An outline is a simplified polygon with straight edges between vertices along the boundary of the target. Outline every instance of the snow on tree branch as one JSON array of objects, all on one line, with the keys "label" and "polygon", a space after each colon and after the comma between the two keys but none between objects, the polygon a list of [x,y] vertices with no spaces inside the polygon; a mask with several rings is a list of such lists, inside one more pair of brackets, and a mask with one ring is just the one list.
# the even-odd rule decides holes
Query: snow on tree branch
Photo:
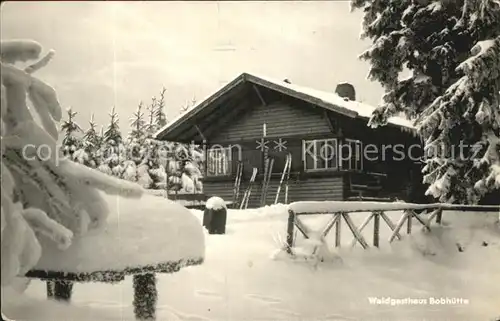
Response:
[{"label": "snow on tree branch", "polygon": [[25,72],[29,74],[33,73],[38,70],[42,68],[48,64],[53,57],[55,53],[55,51],[54,50],[50,50],[44,57],[37,62],[25,68]]},{"label": "snow on tree branch", "polygon": [[6,63],[13,64],[20,61],[25,62],[31,60],[37,60],[42,50],[42,46],[38,42],[30,40],[2,40],[1,45],[0,51],[0,55],[1,61]]},{"label": "snow on tree branch", "polygon": [[[42,48],[38,43],[31,41],[14,40],[1,42],[1,123],[2,155],[1,164],[2,169],[1,184],[1,210],[2,232],[1,236],[2,258],[1,264],[2,286],[11,282],[14,277],[23,275],[35,264],[43,253],[38,238],[48,238],[58,247],[64,249],[68,248],[74,235],[84,234],[90,229],[100,227],[107,216],[108,207],[98,190],[111,194],[117,194],[133,197],[141,197],[143,190],[138,185],[109,177],[94,170],[89,169],[63,158],[57,145],[58,134],[55,123],[61,119],[62,112],[55,90],[44,82],[32,76],[34,72],[47,65],[53,55],[52,51],[41,59],[24,70],[17,67],[13,63],[39,59]],[[41,124],[37,123],[27,106],[28,97],[41,119]]]},{"label": "snow on tree branch", "polygon": [[[380,82],[386,91],[381,104],[375,111],[369,123],[373,127],[384,125],[389,117],[401,113],[414,120],[425,144],[424,148],[428,155],[424,169],[424,181],[430,184],[428,193],[443,201],[453,201],[465,203],[475,203],[482,197],[498,188],[498,169],[500,149],[500,4],[498,0],[421,1],[399,0],[354,0],[350,3],[353,9],[361,9],[365,12],[362,25],[363,36],[372,40],[372,46],[359,57],[370,62],[369,78]],[[405,67],[412,72],[410,77],[402,78],[401,73]]]}]

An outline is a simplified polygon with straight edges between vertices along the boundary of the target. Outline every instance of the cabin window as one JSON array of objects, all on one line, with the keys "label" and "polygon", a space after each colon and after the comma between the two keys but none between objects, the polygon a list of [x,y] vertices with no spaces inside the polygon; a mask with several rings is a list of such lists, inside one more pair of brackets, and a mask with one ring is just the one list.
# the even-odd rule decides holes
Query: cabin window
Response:
[{"label": "cabin window", "polygon": [[317,171],[334,170],[338,169],[338,148],[337,139],[333,138],[334,139],[328,139],[306,140],[303,141],[303,153],[304,171]]},{"label": "cabin window", "polygon": [[218,148],[212,147],[207,152],[207,176],[225,176],[230,175],[231,171],[231,148],[229,147],[225,148],[221,147],[216,147]]},{"label": "cabin window", "polygon": [[363,168],[363,159],[362,144],[360,140],[345,139],[343,144],[340,149],[341,159],[341,168],[344,170],[350,170],[361,171]]}]

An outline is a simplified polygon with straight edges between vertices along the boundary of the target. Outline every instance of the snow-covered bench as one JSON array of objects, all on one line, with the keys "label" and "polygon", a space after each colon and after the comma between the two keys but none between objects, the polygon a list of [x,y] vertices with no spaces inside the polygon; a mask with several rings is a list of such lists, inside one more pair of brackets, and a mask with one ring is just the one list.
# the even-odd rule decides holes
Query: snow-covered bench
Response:
[{"label": "snow-covered bench", "polygon": [[109,204],[111,210],[105,227],[101,230],[92,231],[80,238],[76,238],[68,249],[63,251],[54,247],[52,243],[42,243],[43,255],[38,264],[25,276],[51,281],[47,284],[55,284],[55,289],[48,286],[48,295],[70,300],[72,282],[120,282],[128,275],[134,275],[134,309],[137,319],[155,320],[156,292],[155,273],[171,273],[179,271],[183,267],[201,264],[204,259],[204,235],[201,224],[188,209],[170,200],[146,194],[139,199],[131,199],[115,196],[103,196]]}]

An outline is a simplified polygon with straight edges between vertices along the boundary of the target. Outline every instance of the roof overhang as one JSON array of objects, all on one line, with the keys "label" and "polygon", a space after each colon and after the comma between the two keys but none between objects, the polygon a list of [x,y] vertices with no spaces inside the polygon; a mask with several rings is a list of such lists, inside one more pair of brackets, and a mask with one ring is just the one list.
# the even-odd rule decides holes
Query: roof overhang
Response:
[{"label": "roof overhang", "polygon": [[[190,128],[197,128],[197,119],[201,119],[217,109],[225,99],[236,93],[240,87],[247,83],[254,84],[291,97],[304,101],[313,105],[318,106],[332,112],[340,114],[353,118],[369,119],[371,112],[374,108],[370,106],[356,102],[346,102],[344,99],[333,93],[328,93],[275,80],[246,73],[240,75],[213,94],[174,119],[165,126],[156,132],[154,136],[156,139],[183,142],[189,142],[185,139],[181,138],[181,134]],[[388,125],[398,127],[405,131],[417,133],[409,121],[400,119],[396,121],[389,122]],[[200,137],[204,136],[200,131]]]}]

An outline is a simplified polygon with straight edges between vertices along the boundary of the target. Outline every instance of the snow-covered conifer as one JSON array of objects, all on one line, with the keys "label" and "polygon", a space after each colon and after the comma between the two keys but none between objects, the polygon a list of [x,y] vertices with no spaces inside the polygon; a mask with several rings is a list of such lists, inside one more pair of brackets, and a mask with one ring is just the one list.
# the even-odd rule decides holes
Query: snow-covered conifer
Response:
[{"label": "snow-covered conifer", "polygon": [[[110,114],[110,122],[107,128],[104,132],[103,139],[101,146],[101,155],[102,159],[101,164],[98,168],[105,173],[109,174],[110,173],[114,176],[121,177],[123,173],[123,168],[122,163],[125,161],[126,153],[119,125],[119,118],[114,106]],[[109,170],[105,167],[109,167]]]},{"label": "snow-covered conifer", "polygon": [[111,140],[116,145],[120,144],[122,141],[122,137],[119,125],[119,119],[118,115],[115,110],[115,107],[113,106],[110,115],[109,113],[110,118],[110,122],[107,128],[104,132],[103,139],[103,143],[109,143]]},{"label": "snow-covered conifer", "polygon": [[64,135],[62,141],[62,149],[64,156],[68,156],[71,159],[73,159],[73,155],[77,149],[81,148],[81,137],[77,134],[81,134],[83,131],[81,127],[76,123],[75,118],[78,112],[74,112],[71,107],[67,109],[67,113],[68,119],[64,121],[61,125],[61,130]]},{"label": "snow-covered conifer", "polygon": [[89,128],[84,133],[80,149],[75,152],[73,159],[78,162],[92,168],[96,168],[100,165],[100,161],[98,152],[100,148],[100,139],[99,135],[97,131],[97,126],[94,120],[94,114],[92,114],[89,123]]},{"label": "snow-covered conifer", "polygon": [[137,110],[133,115],[133,116],[130,120],[130,126],[132,130],[131,131],[129,135],[129,141],[134,139],[138,140],[142,140],[146,135],[145,134],[145,122],[144,118],[143,105],[142,101],[141,101],[138,106]]},{"label": "snow-covered conifer", "polygon": [[167,124],[167,118],[165,112],[165,97],[166,89],[162,87],[162,91],[160,93],[160,97],[158,101],[157,102],[156,107],[154,112],[155,124],[157,129],[161,128]]},{"label": "snow-covered conifer", "polygon": [[155,114],[157,106],[157,101],[156,97],[152,97],[152,101],[150,105],[147,108],[147,118],[145,128],[146,135],[148,138],[152,138],[154,134],[157,130],[158,129],[155,122]]},{"label": "snow-covered conifer", "polygon": [[[427,154],[424,181],[430,184],[427,193],[443,201],[466,203],[475,203],[487,193],[500,190],[500,173],[498,169],[500,161],[500,3],[496,0],[466,0],[450,1],[352,0],[352,7],[364,9],[363,36],[370,38],[374,44],[360,56],[371,63],[369,78],[380,82],[386,91],[382,104],[375,112],[370,122],[372,126],[384,124],[389,117],[401,113],[414,120],[423,139]],[[409,77],[401,78],[404,66],[412,72]]]}]

